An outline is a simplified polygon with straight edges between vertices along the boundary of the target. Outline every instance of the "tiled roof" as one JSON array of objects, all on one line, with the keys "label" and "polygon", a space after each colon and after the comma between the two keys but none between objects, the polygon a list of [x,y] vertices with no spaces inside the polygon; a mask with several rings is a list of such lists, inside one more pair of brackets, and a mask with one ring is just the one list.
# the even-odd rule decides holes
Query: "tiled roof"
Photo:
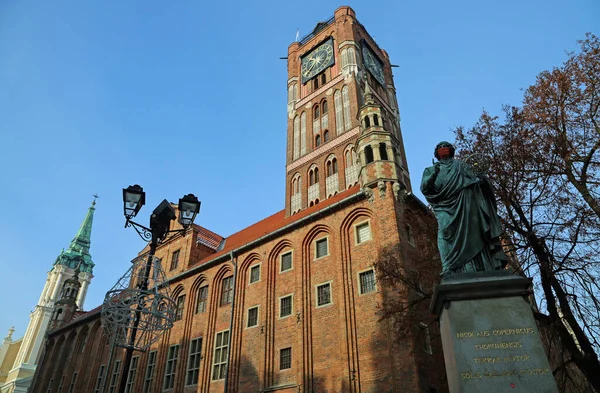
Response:
[{"label": "tiled roof", "polygon": [[214,250],[218,250],[219,247],[224,239],[223,237],[199,225],[194,224],[198,232],[197,242],[206,246]]},{"label": "tiled roof", "polygon": [[303,210],[289,217],[285,217],[285,210],[280,211],[244,229],[225,238],[225,243],[223,249],[204,258],[200,263],[201,264],[225,254],[261,237],[286,226],[303,218],[338,202],[349,196],[353,195],[360,191],[360,186],[356,185],[330,198],[323,200],[318,204]]}]

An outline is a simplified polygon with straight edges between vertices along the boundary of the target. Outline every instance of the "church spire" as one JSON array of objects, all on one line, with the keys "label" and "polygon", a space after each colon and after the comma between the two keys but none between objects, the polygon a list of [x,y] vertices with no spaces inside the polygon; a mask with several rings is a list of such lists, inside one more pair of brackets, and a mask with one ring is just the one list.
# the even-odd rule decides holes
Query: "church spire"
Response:
[{"label": "church spire", "polygon": [[90,255],[91,237],[93,219],[95,208],[97,195],[94,195],[94,200],[88,210],[86,215],[75,236],[67,249],[62,251],[55,261],[54,265],[64,265],[73,269],[80,264],[80,270],[83,272],[87,272],[91,273],[94,266]]}]

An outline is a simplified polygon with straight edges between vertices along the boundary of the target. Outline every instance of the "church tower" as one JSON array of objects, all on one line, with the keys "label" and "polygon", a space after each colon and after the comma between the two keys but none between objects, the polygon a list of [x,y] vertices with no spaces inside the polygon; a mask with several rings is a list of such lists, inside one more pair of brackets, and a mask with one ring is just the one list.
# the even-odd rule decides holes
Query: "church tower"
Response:
[{"label": "church tower", "polygon": [[300,40],[291,44],[288,49],[288,118],[286,172],[286,215],[291,216],[359,183],[362,187],[375,187],[380,180],[398,182],[400,187],[411,190],[410,181],[400,126],[400,116],[388,53],[381,49],[358,20],[352,8],[345,6],[337,9],[333,17],[323,22],[319,22],[309,34]]},{"label": "church tower", "polygon": [[[93,217],[95,210],[95,199],[87,213],[85,218],[67,250],[63,250],[56,259],[51,270],[47,273],[47,279],[38,302],[30,316],[30,321],[20,347],[13,367],[6,380],[6,384],[15,384],[16,380],[33,377],[47,329],[53,313],[55,304],[61,297],[63,288],[72,287],[72,281],[77,269],[79,270],[76,281],[79,286],[75,292],[69,292],[69,297],[73,302],[73,307],[82,308],[90,281],[93,277],[92,273],[94,265],[90,253],[91,236]],[[72,293],[77,293],[73,298]]]}]

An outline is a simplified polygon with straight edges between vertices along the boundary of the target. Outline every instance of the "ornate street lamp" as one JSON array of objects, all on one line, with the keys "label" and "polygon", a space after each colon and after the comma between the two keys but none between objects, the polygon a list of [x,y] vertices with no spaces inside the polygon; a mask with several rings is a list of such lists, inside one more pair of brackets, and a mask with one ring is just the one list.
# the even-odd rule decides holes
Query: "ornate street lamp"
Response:
[{"label": "ornate street lamp", "polygon": [[137,350],[144,351],[159,339],[163,332],[171,328],[175,319],[176,302],[170,297],[168,285],[164,285],[166,278],[159,259],[154,257],[157,245],[174,235],[184,233],[192,224],[200,209],[200,202],[196,196],[190,193],[179,200],[179,222],[183,228],[170,230],[170,224],[176,217],[176,211],[167,200],[163,200],[154,210],[150,217],[150,226],[146,227],[133,221],[145,202],[145,193],[140,185],[133,185],[123,190],[124,213],[126,220],[125,227],[133,227],[143,240],[151,242],[146,261],[141,258],[137,259],[111,290],[107,292],[102,308],[102,321],[104,330],[114,346],[124,347],[126,351],[119,388],[120,393],[125,391],[133,352]]}]

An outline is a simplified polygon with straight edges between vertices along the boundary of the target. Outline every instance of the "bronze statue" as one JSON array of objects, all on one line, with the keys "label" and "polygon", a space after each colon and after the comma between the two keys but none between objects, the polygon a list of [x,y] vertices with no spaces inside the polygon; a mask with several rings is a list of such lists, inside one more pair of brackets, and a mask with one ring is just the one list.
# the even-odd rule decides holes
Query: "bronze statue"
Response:
[{"label": "bronze statue", "polygon": [[489,180],[484,175],[476,175],[466,162],[454,159],[455,147],[446,141],[438,143],[433,154],[439,161],[424,170],[421,185],[421,191],[432,207],[438,222],[438,246],[442,261],[442,274],[494,270],[502,269],[506,266],[507,258],[502,249],[500,238],[503,231],[498,214],[494,194]]}]

